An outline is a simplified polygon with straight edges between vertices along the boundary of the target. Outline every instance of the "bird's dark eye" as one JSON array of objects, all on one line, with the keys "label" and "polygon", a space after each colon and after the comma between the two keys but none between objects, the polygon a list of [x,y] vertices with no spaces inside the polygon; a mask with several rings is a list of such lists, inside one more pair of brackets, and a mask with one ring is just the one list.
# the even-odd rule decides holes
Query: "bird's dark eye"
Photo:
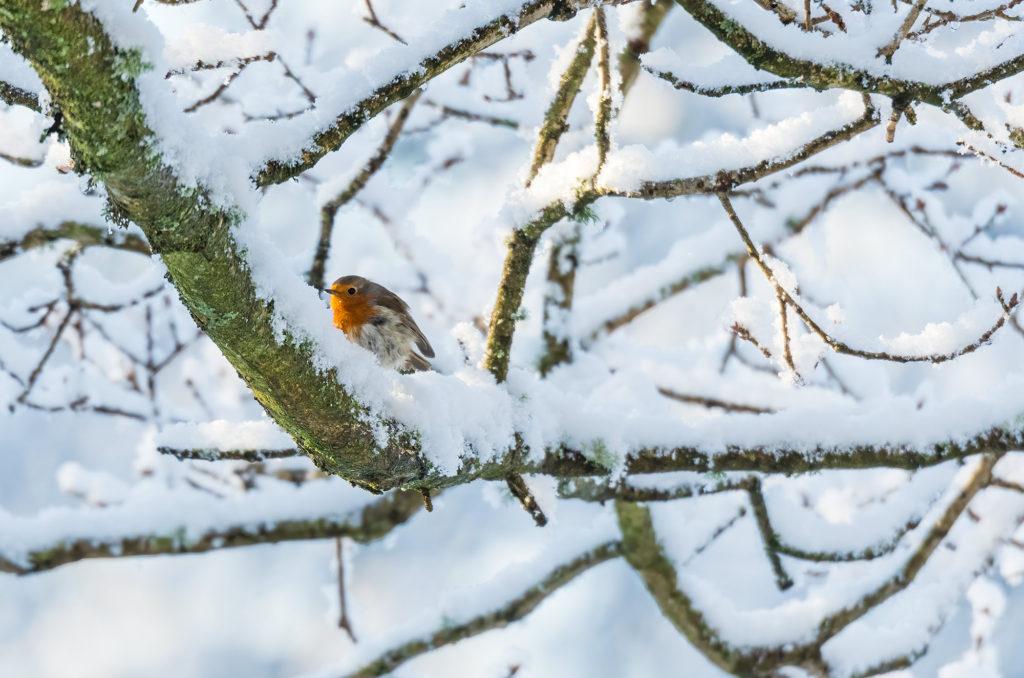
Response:
[{"label": "bird's dark eye", "polygon": [[356,292],[356,288],[352,287],[351,286],[348,290],[348,294],[350,295],[354,295]]}]

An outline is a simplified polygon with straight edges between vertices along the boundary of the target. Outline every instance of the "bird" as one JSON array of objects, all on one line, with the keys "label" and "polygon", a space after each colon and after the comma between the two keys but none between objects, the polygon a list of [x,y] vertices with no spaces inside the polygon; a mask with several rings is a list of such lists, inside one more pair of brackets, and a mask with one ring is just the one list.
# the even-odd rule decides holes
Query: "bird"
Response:
[{"label": "bird", "polygon": [[324,292],[330,295],[334,326],[343,331],[348,339],[369,350],[376,355],[379,363],[386,368],[409,371],[424,371],[430,369],[430,364],[426,359],[436,356],[429,342],[409,313],[409,307],[401,298],[383,286],[357,275],[347,275],[337,278]]}]

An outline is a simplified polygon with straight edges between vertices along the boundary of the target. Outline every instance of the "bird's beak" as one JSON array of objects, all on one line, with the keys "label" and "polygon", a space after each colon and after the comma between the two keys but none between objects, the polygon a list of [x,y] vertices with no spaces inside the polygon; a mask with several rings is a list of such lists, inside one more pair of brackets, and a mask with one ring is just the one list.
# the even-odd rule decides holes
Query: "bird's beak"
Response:
[{"label": "bird's beak", "polygon": [[341,293],[331,288],[325,288],[320,291],[331,295],[341,297],[342,295]]}]

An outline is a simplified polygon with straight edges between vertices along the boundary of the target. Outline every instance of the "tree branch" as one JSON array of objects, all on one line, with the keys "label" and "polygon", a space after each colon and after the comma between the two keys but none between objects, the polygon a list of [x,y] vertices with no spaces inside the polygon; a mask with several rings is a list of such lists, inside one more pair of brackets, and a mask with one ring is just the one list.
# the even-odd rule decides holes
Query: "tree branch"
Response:
[{"label": "tree branch", "polygon": [[43,112],[38,100],[38,95],[32,92],[0,80],[0,100],[11,106],[22,106],[39,113]]},{"label": "tree branch", "polygon": [[[311,168],[327,153],[337,149],[360,126],[392,103],[408,96],[421,85],[480,51],[531,24],[549,17],[558,10],[570,15],[592,4],[587,0],[532,0],[525,3],[514,16],[503,14],[471,31],[468,36],[450,43],[431,56],[420,62],[418,66],[397,74],[388,83],[376,89],[373,93],[338,116],[331,127],[315,134],[309,145],[302,150],[301,159],[296,162],[271,161],[256,173],[256,184],[262,186],[283,182]],[[599,5],[616,5],[625,4],[634,0],[603,0]]]},{"label": "tree branch", "polygon": [[[811,318],[797,301],[779,283],[770,267],[766,264],[735,212],[726,193],[719,193],[719,198],[727,214],[739,233],[751,257],[758,265],[769,282],[775,287],[783,314],[787,305],[791,306],[804,323],[807,328],[822,339],[833,351],[870,360],[881,360],[904,363],[911,362],[930,362],[936,364],[949,361],[970,353],[987,344],[991,338],[1004,324],[1021,302],[1021,297],[1015,293],[1007,303],[1002,298],[1001,294],[997,289],[997,297],[1003,307],[1003,312],[994,324],[975,341],[951,352],[941,354],[907,355],[897,354],[881,351],[868,351],[854,348],[836,339],[826,332]],[[787,365],[792,369],[792,357],[787,354]],[[788,354],[788,341],[786,348]]]},{"label": "tree branch", "polygon": [[149,256],[152,252],[144,239],[119,229],[114,230],[104,227],[99,227],[71,221],[65,221],[54,227],[40,226],[30,231],[16,241],[0,241],[0,262],[26,251],[63,239],[75,240],[82,249],[92,246],[103,246],[137,252]]},{"label": "tree branch", "polygon": [[[36,548],[16,559],[6,558],[0,550],[0,571],[21,575],[37,573],[85,559],[202,553],[210,550],[298,540],[322,539],[343,536],[365,543],[382,538],[394,528],[408,521],[423,506],[419,492],[399,490],[344,515],[312,519],[284,520],[268,523],[257,522],[207,530],[195,537],[189,537],[190,530],[186,524],[162,534],[138,534],[119,537],[97,537],[67,538],[45,548]],[[90,511],[95,515],[88,528],[96,529],[95,522],[118,511],[118,507]],[[111,521],[118,525],[124,518],[116,516]]]},{"label": "tree branch", "polygon": [[[775,669],[785,666],[799,666],[818,676],[832,675],[822,653],[823,644],[869,611],[909,586],[939,545],[943,542],[956,521],[977,493],[991,481],[993,468],[1000,455],[994,454],[983,457],[971,479],[936,522],[918,547],[896,574],[880,586],[860,599],[857,604],[829,615],[822,620],[817,637],[810,642],[779,647],[740,648],[724,642],[678,585],[675,566],[665,555],[657,539],[648,509],[641,505],[617,502],[616,507],[623,536],[623,554],[627,561],[639,574],[664,615],[697,649],[720,668],[737,675],[770,675]],[[766,510],[758,522],[767,522]],[[756,514],[758,501],[751,495]],[[766,538],[773,541],[773,532]]]},{"label": "tree branch", "polygon": [[957,99],[997,81],[1024,70],[1024,55],[1018,56],[967,77],[937,85],[899,79],[883,74],[876,74],[843,62],[831,61],[827,64],[820,64],[811,60],[796,58],[767,44],[723,12],[710,0],[675,0],[678,4],[707,29],[722,43],[728,46],[754,67],[787,79],[803,79],[807,86],[819,90],[839,88],[863,92],[870,92],[908,101],[920,101],[943,109],[951,99]]},{"label": "tree branch", "polygon": [[294,449],[244,449],[226,450],[202,448],[182,449],[165,446],[160,446],[156,448],[159,453],[174,457],[182,461],[189,460],[217,461],[226,460],[240,460],[252,463],[272,459],[287,458],[300,456],[298,451]]},{"label": "tree branch", "polygon": [[544,578],[521,595],[496,610],[473,618],[465,622],[439,630],[431,635],[409,641],[384,653],[379,657],[353,673],[348,674],[349,678],[366,678],[390,673],[411,659],[441,647],[447,646],[496,628],[502,628],[525,617],[550,595],[577,577],[595,566],[621,555],[621,545],[617,542],[608,542],[555,569]]},{"label": "tree branch", "polygon": [[641,9],[636,33],[631,34],[627,33],[627,44],[618,57],[618,65],[620,80],[620,90],[624,93],[630,90],[640,70],[640,57],[649,51],[651,41],[663,22],[668,13],[674,5],[674,0],[657,0],[654,2],[644,3]]},{"label": "tree branch", "polygon": [[576,47],[576,54],[561,77],[559,86],[548,108],[540,130],[531,165],[526,182],[527,188],[542,167],[553,159],[557,145],[562,135],[568,128],[566,120],[588,70],[593,57],[595,45],[596,12],[585,27]]},{"label": "tree branch", "polygon": [[329,252],[331,237],[337,212],[350,201],[363,189],[370,179],[384,164],[391,152],[413,108],[422,94],[422,90],[417,90],[404,100],[375,154],[352,180],[345,189],[321,207],[321,229],[311,268],[308,274],[308,283],[318,290],[324,287],[324,277],[326,260]]},{"label": "tree branch", "polygon": [[675,89],[683,90],[710,97],[721,97],[732,94],[745,94],[782,89],[793,89],[808,88],[807,84],[798,80],[780,80],[767,82],[736,85],[725,85],[717,87],[704,87],[688,81],[679,80],[673,73],[644,66],[644,69],[653,75],[672,84]]},{"label": "tree branch", "polygon": [[874,127],[880,123],[880,118],[869,100],[865,99],[865,112],[860,118],[842,127],[828,132],[809,141],[790,154],[765,160],[755,165],[732,170],[722,170],[713,175],[653,182],[643,182],[636,191],[608,191],[603,194],[645,199],[666,198],[716,192],[729,191],[741,184],[755,181],[776,172],[789,168],[815,155]]}]

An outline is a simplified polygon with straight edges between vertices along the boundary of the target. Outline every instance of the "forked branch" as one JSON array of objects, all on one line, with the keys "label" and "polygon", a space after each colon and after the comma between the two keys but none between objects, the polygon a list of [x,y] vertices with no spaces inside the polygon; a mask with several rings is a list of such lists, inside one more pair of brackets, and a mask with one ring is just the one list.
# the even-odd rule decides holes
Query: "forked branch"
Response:
[{"label": "forked branch", "polygon": [[[1015,292],[1008,301],[1004,299],[1001,292],[997,289],[996,295],[1003,309],[1002,313],[992,326],[979,336],[977,340],[948,353],[917,354],[899,354],[882,351],[872,351],[855,348],[835,338],[814,321],[798,302],[778,281],[774,273],[764,260],[736,213],[726,193],[719,193],[718,196],[726,213],[736,228],[751,257],[757,264],[768,281],[776,290],[781,305],[791,307],[801,319],[806,327],[820,338],[833,350],[840,353],[870,360],[882,360],[901,363],[920,362],[943,363],[973,352],[989,342],[991,338],[1006,322],[1021,303],[1021,296]],[[791,357],[786,362],[791,365]]]}]

